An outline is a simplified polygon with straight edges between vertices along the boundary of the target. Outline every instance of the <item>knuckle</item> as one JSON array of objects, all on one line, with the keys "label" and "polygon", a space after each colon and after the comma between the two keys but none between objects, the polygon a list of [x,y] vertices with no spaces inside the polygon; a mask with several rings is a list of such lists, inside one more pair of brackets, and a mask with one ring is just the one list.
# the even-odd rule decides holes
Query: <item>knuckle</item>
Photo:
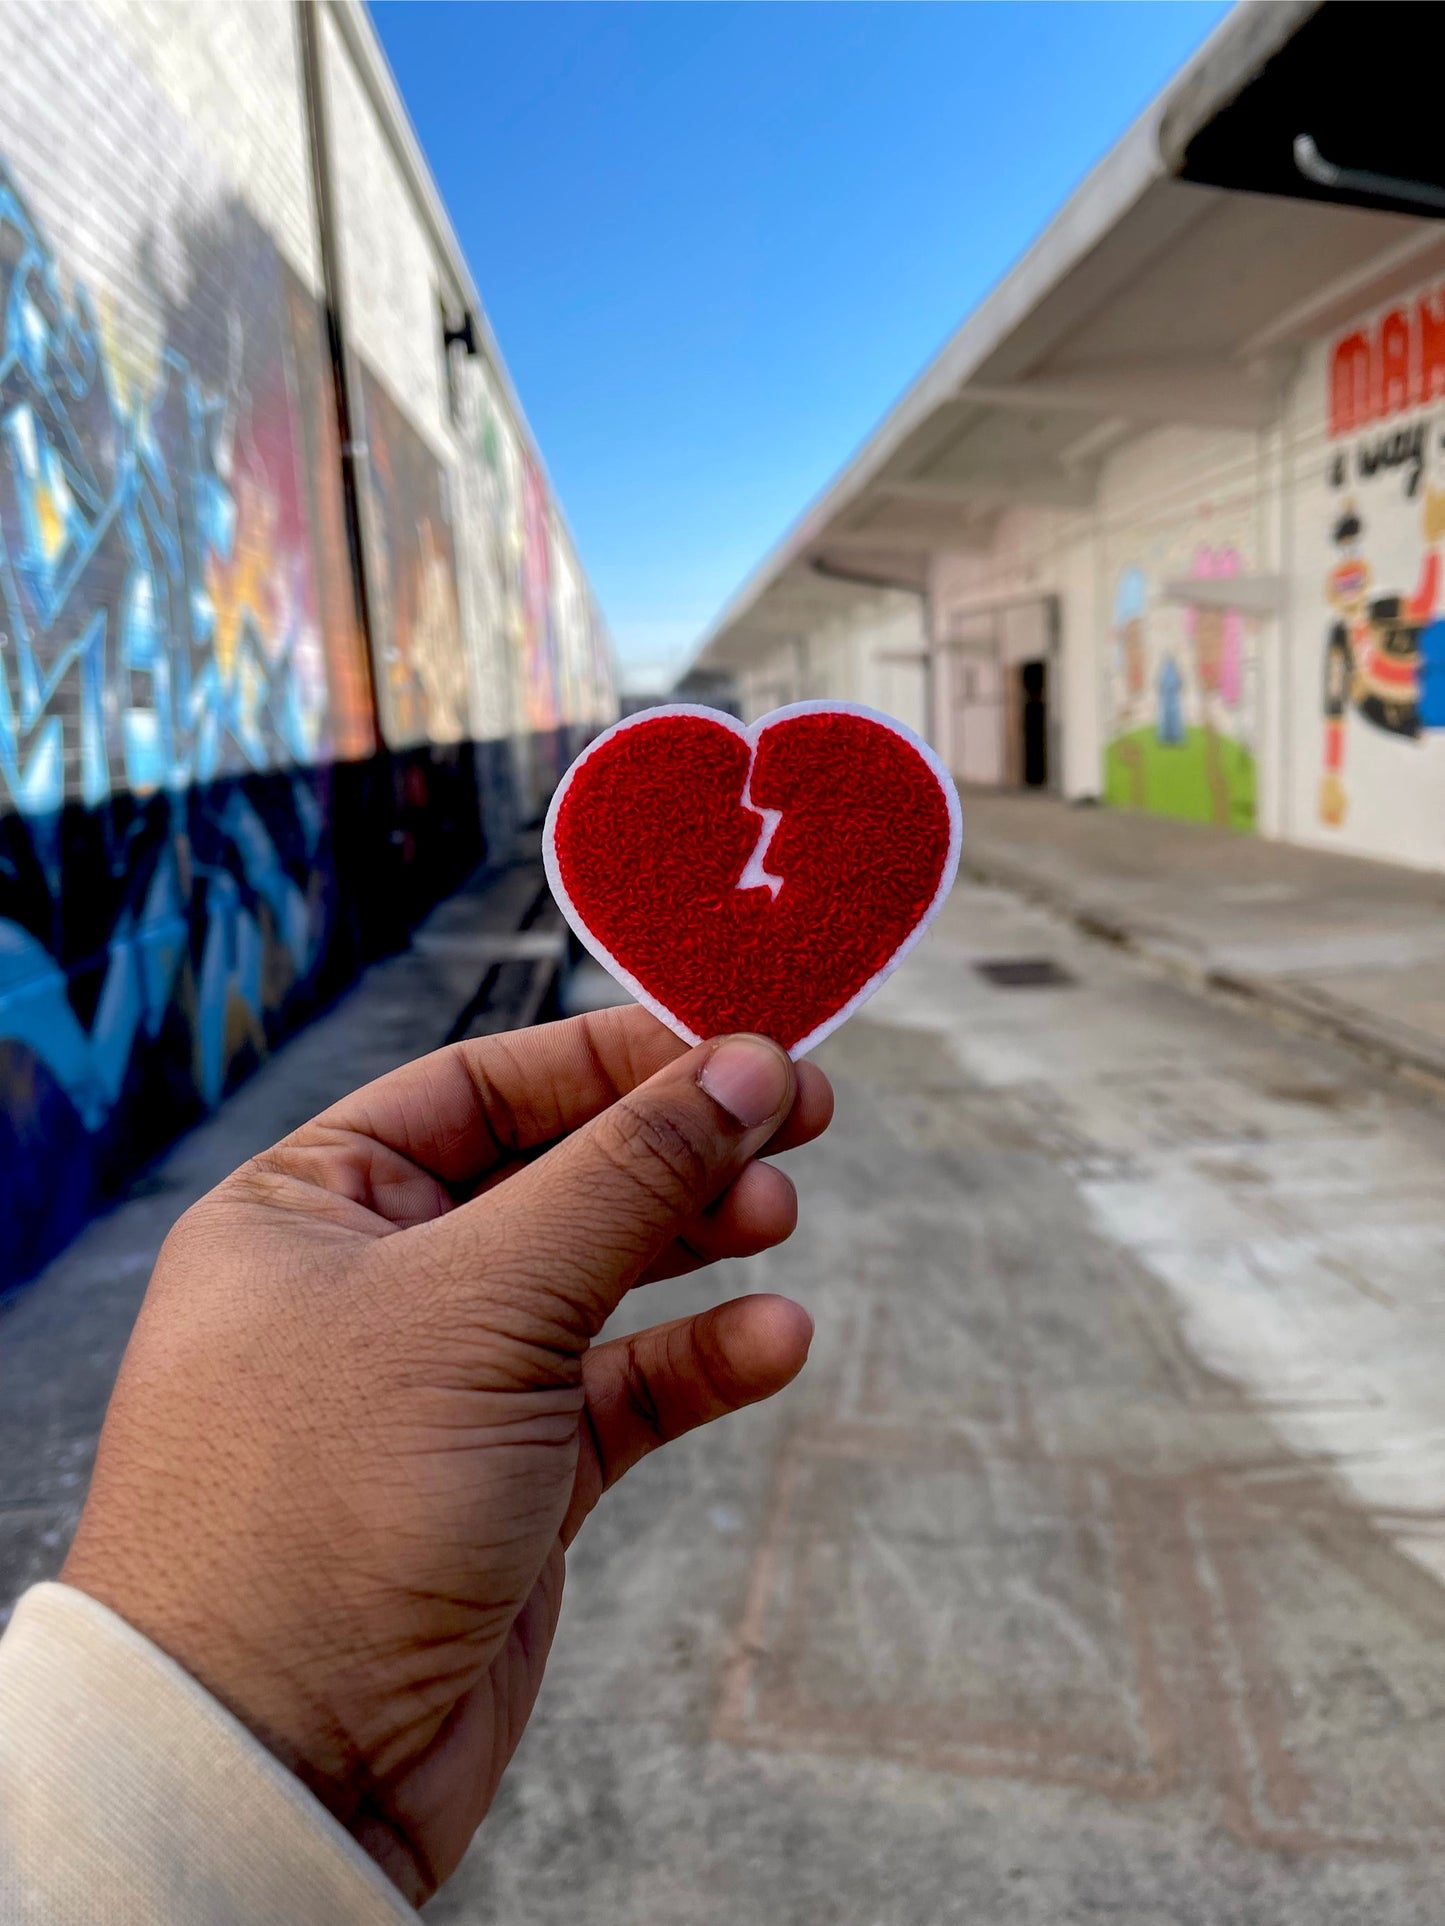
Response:
[{"label": "knuckle", "polygon": [[747,1400],[722,1348],[716,1341],[713,1320],[703,1319],[692,1327],[691,1363],[693,1371],[711,1401],[714,1412],[718,1414],[734,1410]]},{"label": "knuckle", "polygon": [[659,1443],[665,1441],[665,1432],[658,1400],[635,1341],[628,1340],[623,1358],[622,1392],[628,1408],[650,1435]]},{"label": "knuckle", "polygon": [[705,1133],[698,1127],[624,1096],[612,1107],[610,1129],[603,1133],[602,1148],[614,1166],[658,1203],[672,1208],[706,1192],[714,1176],[714,1162]]},{"label": "knuckle", "polygon": [[227,1193],[249,1199],[257,1196],[265,1198],[274,1194],[277,1189],[290,1181],[291,1175],[283,1153],[275,1146],[248,1159],[231,1173],[222,1186]]},{"label": "knuckle", "polygon": [[505,1091],[508,1080],[523,1088],[526,1083],[525,1066],[503,1037],[465,1040],[454,1046],[456,1058],[473,1089],[479,1116],[491,1137],[494,1151],[499,1156],[516,1154],[522,1146],[523,1134],[516,1107]]}]

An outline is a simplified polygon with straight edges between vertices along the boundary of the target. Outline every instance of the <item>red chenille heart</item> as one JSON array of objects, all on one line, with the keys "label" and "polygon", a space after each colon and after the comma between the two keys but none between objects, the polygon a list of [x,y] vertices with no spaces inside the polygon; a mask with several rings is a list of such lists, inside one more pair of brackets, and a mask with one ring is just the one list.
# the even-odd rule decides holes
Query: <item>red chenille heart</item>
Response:
[{"label": "red chenille heart", "polygon": [[688,1042],[732,1031],[760,1031],[799,1056],[840,1024],[881,983],[922,934],[953,883],[962,823],[953,782],[929,747],[893,719],[854,706],[804,703],[773,711],[748,728],[722,712],[684,706],[641,712],[601,734],[573,764],[553,798],[543,838],[548,881],[567,920],[587,949],[640,1000]]}]

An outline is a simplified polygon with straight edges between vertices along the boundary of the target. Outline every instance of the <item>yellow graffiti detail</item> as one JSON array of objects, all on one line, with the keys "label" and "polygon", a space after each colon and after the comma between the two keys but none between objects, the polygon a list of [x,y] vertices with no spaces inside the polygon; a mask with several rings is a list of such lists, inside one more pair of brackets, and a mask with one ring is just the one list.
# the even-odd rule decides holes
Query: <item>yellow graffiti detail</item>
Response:
[{"label": "yellow graffiti detail", "polygon": [[212,554],[206,566],[206,584],[214,612],[214,652],[223,675],[230,677],[248,616],[254,632],[269,638],[271,625],[265,618],[271,602],[271,587],[278,564],[274,541],[277,517],[274,505],[249,477],[241,477],[236,484],[237,534],[233,555],[228,560]]},{"label": "yellow graffiti detail", "polygon": [[65,546],[67,538],[66,524],[55,499],[53,491],[46,485],[35,491],[34,500],[41,549],[46,563],[52,563],[59,557]]}]

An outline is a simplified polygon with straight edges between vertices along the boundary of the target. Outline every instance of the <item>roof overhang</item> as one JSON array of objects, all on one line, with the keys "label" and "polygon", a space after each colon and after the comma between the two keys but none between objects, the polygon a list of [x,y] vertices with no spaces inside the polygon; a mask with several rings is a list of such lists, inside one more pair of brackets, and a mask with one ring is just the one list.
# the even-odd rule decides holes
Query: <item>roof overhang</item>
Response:
[{"label": "roof overhang", "polygon": [[[1232,12],[1180,76],[1095,169],[1011,272],[981,303],[860,450],[720,614],[693,659],[711,669],[736,668],[877,585],[923,589],[934,553],[988,549],[1001,512],[1015,504],[1087,511],[1106,456],[1131,436],[1162,422],[1256,431],[1275,418],[1302,344],[1360,308],[1445,266],[1445,223],[1305,180],[1293,199],[1273,190],[1281,139],[1263,131],[1278,124],[1293,140],[1322,64],[1332,60],[1341,101],[1345,39],[1387,12],[1398,62],[1400,33],[1421,37],[1413,65],[1426,73],[1430,8],[1352,8],[1337,0],[1248,0]],[[1218,168],[1247,114],[1266,188]],[[1315,112],[1322,139],[1342,139],[1335,122]]]}]

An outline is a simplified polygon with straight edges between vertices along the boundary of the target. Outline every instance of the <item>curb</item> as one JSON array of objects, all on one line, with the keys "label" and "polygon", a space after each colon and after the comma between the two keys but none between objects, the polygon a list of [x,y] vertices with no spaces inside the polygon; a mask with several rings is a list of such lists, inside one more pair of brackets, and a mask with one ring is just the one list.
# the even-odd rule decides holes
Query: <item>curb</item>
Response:
[{"label": "curb", "polygon": [[959,871],[977,882],[1004,887],[1063,916],[1083,934],[1159,965],[1195,988],[1246,1002],[1282,1027],[1318,1035],[1349,1048],[1375,1065],[1445,1097],[1445,1045],[1405,1026],[1390,1023],[1297,979],[1264,977],[1217,967],[1197,948],[1166,929],[1128,920],[1024,866],[975,847],[964,852]]}]

